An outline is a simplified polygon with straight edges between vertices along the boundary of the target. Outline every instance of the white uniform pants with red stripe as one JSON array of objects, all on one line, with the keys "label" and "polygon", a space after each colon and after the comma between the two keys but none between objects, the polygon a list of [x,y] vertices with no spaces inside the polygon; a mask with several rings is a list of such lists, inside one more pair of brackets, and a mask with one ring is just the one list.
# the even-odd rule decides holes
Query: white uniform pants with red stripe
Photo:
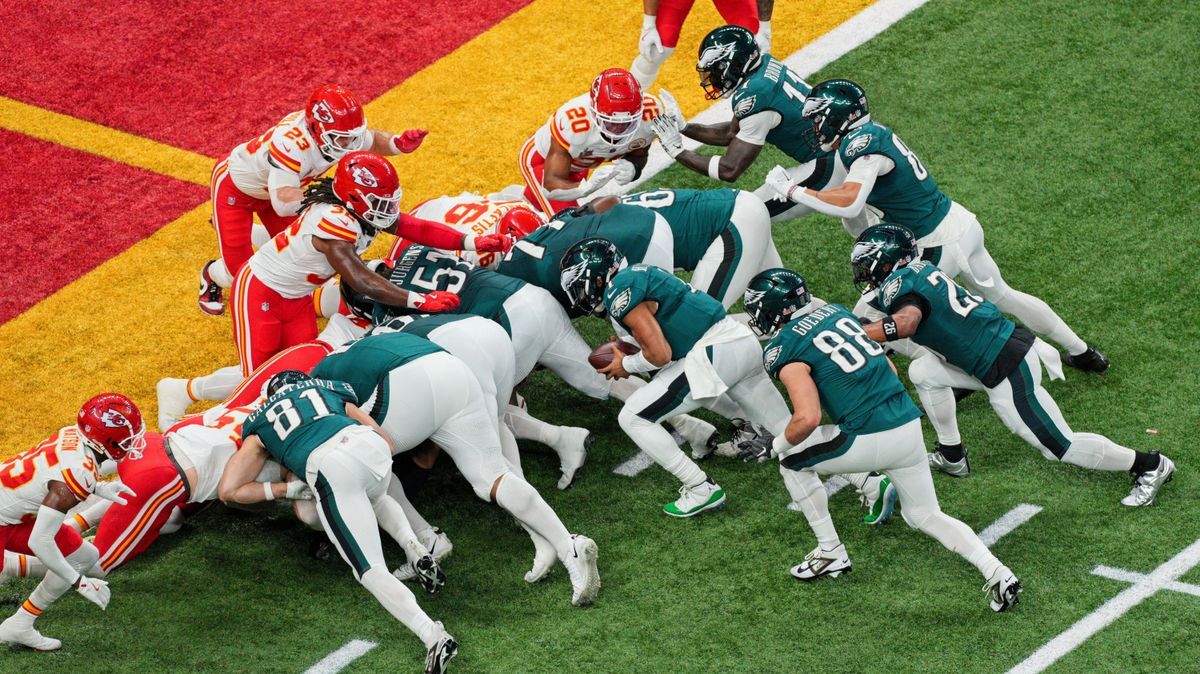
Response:
[{"label": "white uniform pants with red stripe", "polygon": [[285,298],[256,277],[247,264],[238,275],[234,285],[231,304],[235,343],[238,350],[243,376],[247,377],[265,361],[286,348],[315,340],[318,334],[315,312],[311,296],[296,298]]},{"label": "white uniform pants with red stripe", "polygon": [[[281,216],[276,213],[270,200],[258,199],[247,195],[237,188],[229,174],[227,157],[216,164],[213,171],[210,186],[212,209],[211,222],[217,234],[222,262],[228,271],[230,279],[235,277],[253,254],[252,233],[254,215],[258,217],[270,236],[274,236],[287,227],[297,216]],[[223,274],[216,273],[213,280],[224,286],[229,280],[222,281]]]}]

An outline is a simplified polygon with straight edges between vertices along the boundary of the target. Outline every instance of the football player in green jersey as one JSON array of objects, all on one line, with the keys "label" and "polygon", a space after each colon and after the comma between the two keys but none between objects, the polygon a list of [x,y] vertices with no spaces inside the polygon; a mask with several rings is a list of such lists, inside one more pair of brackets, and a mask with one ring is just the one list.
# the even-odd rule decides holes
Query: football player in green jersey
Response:
[{"label": "football player in green jersey", "polygon": [[274,498],[255,478],[269,457],[304,479],[316,495],[321,525],[360,583],[398,620],[421,639],[428,651],[426,662],[440,672],[459,649],[456,641],[421,609],[412,593],[387,570],[379,534],[381,526],[406,551],[418,572],[423,586],[432,593],[446,578],[417,539],[400,505],[386,493],[391,476],[391,448],[378,425],[357,406],[358,396],[350,386],[341,382],[316,379],[293,371],[276,376],[267,384],[268,397],[243,423],[241,449],[229,460],[218,488],[222,501],[249,504]]},{"label": "football player in green jersey", "polygon": [[1073,432],[1042,382],[1043,363],[1054,378],[1062,375],[1057,352],[1026,329],[1005,317],[996,305],[956,284],[949,275],[931,262],[917,259],[918,246],[912,231],[898,225],[884,224],[870,227],[857,240],[850,256],[855,282],[878,291],[872,304],[886,317],[865,327],[867,335],[879,342],[908,338],[933,352],[913,360],[908,374],[939,437],[938,449],[930,455],[931,465],[952,475],[966,476],[970,469],[957,424],[954,388],[985,391],[991,405],[1006,427],[1051,459],[1095,470],[1130,471],[1135,475],[1134,488],[1120,503],[1129,506],[1150,506],[1162,486],[1173,477],[1175,466],[1168,457],[1125,448],[1098,434]]},{"label": "football player in green jersey", "polygon": [[[798,503],[818,539],[818,546],[790,571],[796,579],[811,580],[827,575],[834,577],[851,568],[851,561],[833,525],[828,508],[827,494],[817,474],[883,471],[899,492],[903,517],[909,525],[929,535],[976,566],[985,579],[992,610],[1003,611],[1017,603],[1021,586],[1015,575],[995,557],[968,526],[944,513],[937,502],[917,410],[879,344],[869,339],[855,316],[836,303],[815,307],[806,284],[798,274],[786,269],[771,269],[755,276],[745,294],[745,304],[755,330],[773,337],[764,350],[764,368],[786,386],[794,412],[785,432],[776,437],[771,453],[780,458],[780,471],[793,500]],[[835,423],[821,425],[822,408]]]},{"label": "football player in green jersey", "polygon": [[[722,26],[710,32],[701,43],[697,67],[708,98],[731,98],[733,120],[709,125],[685,122],[671,113],[662,114],[651,121],[651,127],[670,156],[689,169],[716,180],[735,183],[753,163],[769,142],[799,164],[788,173],[792,179],[808,187],[820,189],[829,184],[838,184],[846,173],[833,149],[823,147],[816,141],[811,124],[803,118],[804,104],[811,87],[781,61],[760,52],[751,32],[739,26]],[[754,193],[765,201],[774,221],[797,217],[810,210],[779,198],[767,184]],[[724,155],[705,156],[683,147],[683,135],[706,145],[728,147]]]},{"label": "football player in green jersey", "polygon": [[864,90],[849,80],[837,79],[823,82],[814,87],[805,104],[804,115],[823,147],[835,149],[850,171],[841,184],[817,192],[797,183],[778,166],[768,174],[767,182],[784,197],[831,216],[858,220],[860,227],[847,225],[847,230],[857,237],[872,218],[861,221],[868,205],[881,213],[880,219],[907,227],[915,234],[923,259],[936,263],[947,276],[960,279],[972,290],[1066,350],[1065,363],[1083,371],[1103,372],[1109,364],[1104,354],[1082,340],[1043,300],[1010,287],[1001,276],[999,268],[984,245],[984,233],[975,215],[945,196],[916,154],[888,127],[872,122]]},{"label": "football player in green jersey", "polygon": [[617,420],[636,445],[681,482],[680,497],[662,508],[673,517],[689,517],[724,505],[726,493],[680,450],[660,421],[703,407],[712,408],[726,393],[753,421],[778,434],[786,424],[787,407],[762,368],[758,341],[746,326],[727,317],[720,302],[695,289],[665,270],[643,264],[624,267],[624,259],[618,248],[608,240],[592,237],[573,246],[562,259],[562,286],[579,312],[610,317],[619,331],[630,334],[642,348],[637,354],[625,355],[613,344],[613,361],[600,373],[616,378],[658,370],[649,383],[626,400]]},{"label": "football player in green jersey", "polygon": [[429,440],[448,454],[479,497],[506,510],[531,533],[546,539],[568,571],[573,588],[572,603],[578,606],[590,604],[599,592],[600,580],[596,565],[597,545],[585,536],[571,534],[543,498],[505,459],[496,427],[496,415],[490,414],[479,381],[464,362],[427,340],[400,331],[367,336],[328,356],[313,369],[313,376],[345,382],[355,390],[360,406],[377,422],[397,453],[408,451]]}]

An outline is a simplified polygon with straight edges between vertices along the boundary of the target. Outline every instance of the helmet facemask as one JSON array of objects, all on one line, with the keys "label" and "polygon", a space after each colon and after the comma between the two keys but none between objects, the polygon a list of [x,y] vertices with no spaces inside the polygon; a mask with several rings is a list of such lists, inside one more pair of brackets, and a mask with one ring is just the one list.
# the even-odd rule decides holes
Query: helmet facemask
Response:
[{"label": "helmet facemask", "polygon": [[399,217],[399,205],[402,195],[399,188],[394,195],[390,197],[373,194],[362,194],[361,198],[365,205],[365,211],[359,214],[369,225],[378,230],[384,230],[392,226]]},{"label": "helmet facemask", "polygon": [[603,302],[604,291],[615,269],[601,275],[594,274],[588,269],[589,261],[584,259],[562,271],[561,276],[562,286],[570,301],[572,308],[584,315],[589,315],[602,318],[608,314]]},{"label": "helmet facemask", "polygon": [[745,292],[743,298],[746,310],[750,318],[750,328],[758,335],[764,337],[772,337],[785,325],[796,316],[804,314],[811,305],[811,294],[802,278],[790,270],[782,269],[773,269],[764,272],[754,279]]},{"label": "helmet facemask", "polygon": [[705,92],[705,98],[709,100],[717,100],[725,97],[736,88],[736,82],[730,82],[729,71],[732,64],[733,43],[710,47],[701,54],[696,68],[700,76],[700,84]]},{"label": "helmet facemask", "polygon": [[337,160],[349,153],[365,149],[366,145],[366,137],[367,129],[365,125],[349,131],[345,131],[334,129],[322,129],[318,135],[321,153],[329,160]]},{"label": "helmet facemask", "polygon": [[640,127],[641,113],[618,112],[610,114],[603,113],[598,110],[593,110],[593,114],[597,122],[601,139],[611,146],[615,147],[619,146],[634,136]]}]

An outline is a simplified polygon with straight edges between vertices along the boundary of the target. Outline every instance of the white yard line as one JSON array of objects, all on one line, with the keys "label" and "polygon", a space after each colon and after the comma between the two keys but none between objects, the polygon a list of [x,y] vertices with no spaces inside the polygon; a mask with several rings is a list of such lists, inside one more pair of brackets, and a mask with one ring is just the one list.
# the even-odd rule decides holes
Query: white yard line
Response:
[{"label": "white yard line", "polygon": [[1003,515],[977,535],[986,546],[991,547],[1003,537],[1025,523],[1042,510],[1041,506],[1029,504],[1019,504]]},{"label": "white yard line", "polygon": [[1082,644],[1092,636],[1159,591],[1172,588],[1179,578],[1200,563],[1200,539],[1148,574],[1137,574],[1133,584],[1119,593],[1040,648],[1023,661],[1010,670],[1008,674],[1034,674],[1044,670]]},{"label": "white yard line", "polygon": [[635,477],[640,473],[654,464],[654,461],[650,455],[642,451],[640,451],[632,457],[615,468],[613,472],[619,475],[630,477]]},{"label": "white yard line", "polygon": [[378,645],[374,642],[363,640],[355,639],[348,642],[340,648],[326,656],[307,670],[303,674],[335,674],[343,669],[355,660],[361,657]]},{"label": "white yard line", "polygon": [[[1102,565],[1098,565],[1092,570],[1092,574],[1110,579],[1133,583],[1141,582],[1147,578],[1147,574]],[[1192,595],[1200,597],[1200,586],[1176,581],[1172,581],[1162,585],[1163,589]]]},{"label": "white yard line", "polygon": [[[802,77],[807,77],[870,40],[915,10],[926,4],[927,0],[879,0],[846,21],[783,60],[786,65]],[[597,195],[629,193],[673,164],[672,160],[656,142],[651,148],[648,162],[639,179],[623,186],[601,189]],[[688,121],[697,123],[710,124],[728,120],[732,117],[729,100],[720,100]],[[684,137],[684,148],[694,150],[701,144]]]}]

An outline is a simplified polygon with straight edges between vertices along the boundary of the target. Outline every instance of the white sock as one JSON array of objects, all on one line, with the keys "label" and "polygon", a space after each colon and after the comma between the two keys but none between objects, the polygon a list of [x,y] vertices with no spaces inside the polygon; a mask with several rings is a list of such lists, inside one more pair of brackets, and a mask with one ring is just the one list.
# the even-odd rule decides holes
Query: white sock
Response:
[{"label": "white sock", "polygon": [[520,522],[550,542],[554,547],[560,559],[565,559],[571,552],[570,534],[557,515],[543,499],[537,491],[523,479],[513,474],[509,473],[501,477],[499,486],[495,493],[496,503],[509,512]]},{"label": "white sock", "polygon": [[431,531],[435,528],[424,518],[407,497],[399,480],[394,475],[390,478],[387,488],[387,495],[393,499],[402,509],[407,520],[414,531],[419,537],[427,531]]},{"label": "white sock", "polygon": [[36,556],[5,550],[3,554],[2,570],[0,570],[0,575],[5,578],[24,577],[44,577],[48,571],[46,567]]},{"label": "white sock", "polygon": [[103,516],[113,504],[113,502],[93,495],[89,497],[82,507],[65,520],[65,524],[74,528],[81,534],[98,525]]},{"label": "white sock", "polygon": [[1129,471],[1132,467],[1137,454],[1134,450],[1118,445],[1106,437],[1099,434],[1074,432],[1071,437],[1071,443],[1061,459],[1063,462],[1089,469],[1107,471]]},{"label": "white sock", "polygon": [[220,401],[226,399],[244,380],[240,366],[228,366],[217,370],[208,375],[194,378],[189,380],[188,389],[189,395],[196,400],[203,400]]},{"label": "white sock", "polygon": [[553,447],[560,441],[559,427],[535,418],[523,408],[510,404],[505,408],[504,419],[505,423],[511,430],[516,439],[532,440]]},{"label": "white sock", "polygon": [[365,572],[360,580],[361,584],[372,594],[386,610],[419,638],[427,649],[435,645],[440,635],[437,625],[419,606],[414,595],[407,587],[384,568],[372,567]]},{"label": "white sock", "polygon": [[841,542],[832,521],[828,508],[828,495],[818,476],[810,471],[795,471],[781,466],[780,471],[787,489],[792,498],[800,507],[816,537],[819,545],[824,550],[831,550],[837,547]]},{"label": "white sock", "polygon": [[428,554],[428,550],[419,541],[401,506],[393,499],[386,494],[374,502],[372,506],[380,526],[406,553],[409,563],[414,563],[422,557]]},{"label": "white sock", "polygon": [[918,395],[924,410],[936,432],[939,444],[948,445],[956,445],[962,443],[956,415],[956,402],[953,389],[949,387],[932,387],[916,385]]},{"label": "white sock", "polygon": [[[71,587],[70,580],[61,577],[54,573],[47,573],[28,598],[13,616],[14,621],[20,626],[32,626],[36,618],[51,604],[68,591]],[[85,542],[81,547],[66,557],[67,562],[79,573],[83,573],[93,568],[100,557],[98,551],[91,543]]]}]

